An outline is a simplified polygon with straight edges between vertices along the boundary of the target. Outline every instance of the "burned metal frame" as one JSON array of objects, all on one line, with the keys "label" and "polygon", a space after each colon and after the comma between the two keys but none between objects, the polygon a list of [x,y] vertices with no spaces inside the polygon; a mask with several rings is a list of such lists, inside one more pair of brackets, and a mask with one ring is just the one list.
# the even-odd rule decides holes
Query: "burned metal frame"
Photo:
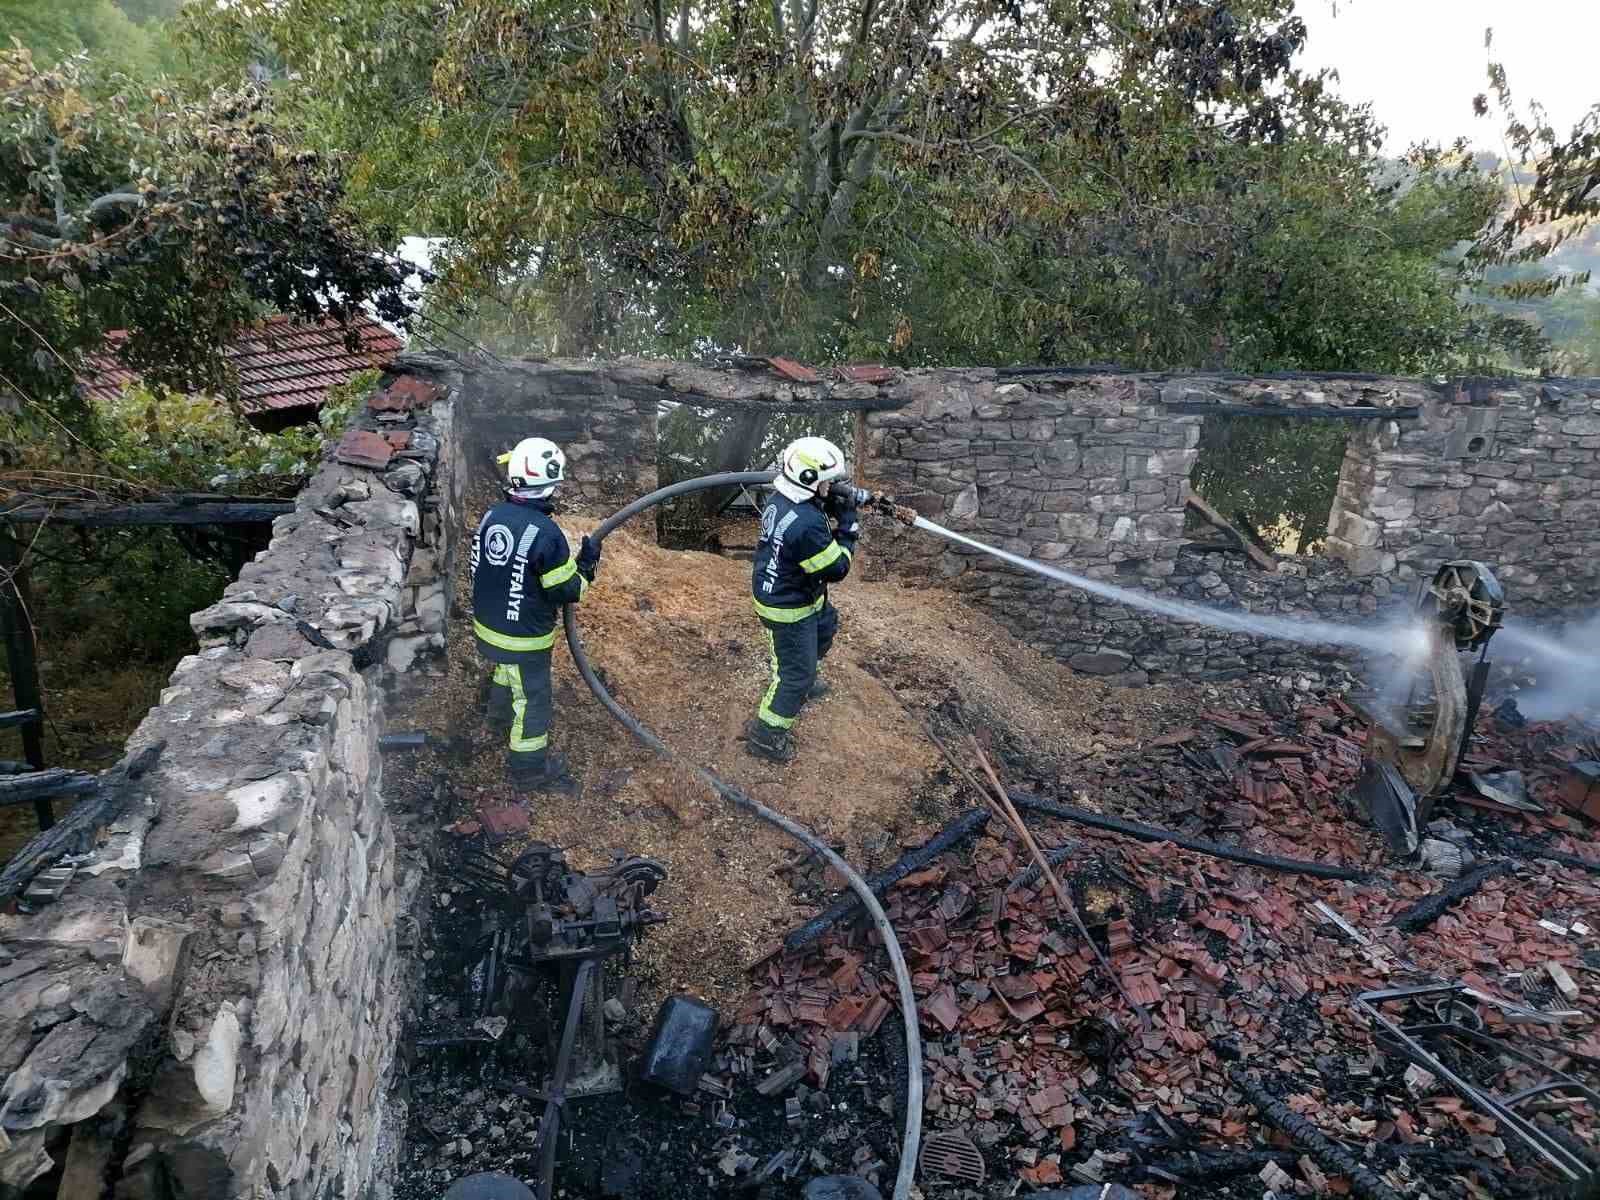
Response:
[{"label": "burned metal frame", "polygon": [[634,939],[647,928],[666,919],[644,903],[667,874],[662,864],[646,858],[618,858],[608,869],[588,875],[570,868],[559,848],[534,842],[509,867],[487,853],[469,850],[459,865],[460,876],[487,911],[487,930],[461,955],[470,1028],[462,1033],[420,1040],[418,1046],[493,1045],[499,1037],[482,1031],[483,1019],[514,976],[554,975],[561,1032],[545,1087],[539,1091],[507,1080],[490,1084],[545,1104],[536,1135],[539,1161],[538,1200],[550,1200],[563,1113],[569,1100],[619,1090],[622,1079],[606,1050],[603,968],[607,959],[630,954]]},{"label": "burned metal frame", "polygon": [[[1531,1012],[1460,984],[1430,984],[1359,993],[1354,1006],[1373,1022],[1379,1037],[1394,1042],[1410,1060],[1448,1084],[1457,1094],[1494,1119],[1569,1181],[1589,1180],[1595,1173],[1589,1164],[1516,1109],[1535,1096],[1568,1090],[1600,1108],[1600,1092],[1499,1039],[1452,1019],[1458,1009],[1473,1011],[1463,1001],[1467,998],[1489,1003],[1510,1014],[1527,1016]],[[1481,1088],[1449,1067],[1419,1039],[1432,1034],[1443,1034],[1492,1047],[1495,1053],[1551,1073],[1552,1079],[1505,1097]],[[1404,1026],[1381,1011],[1380,1005],[1394,1001],[1419,1001],[1437,997],[1446,1019]]]}]

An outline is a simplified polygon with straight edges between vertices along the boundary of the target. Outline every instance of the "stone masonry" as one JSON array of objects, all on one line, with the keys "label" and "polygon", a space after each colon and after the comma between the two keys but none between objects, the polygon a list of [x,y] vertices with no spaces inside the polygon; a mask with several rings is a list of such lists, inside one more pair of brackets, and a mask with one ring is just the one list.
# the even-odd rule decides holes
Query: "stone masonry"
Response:
[{"label": "stone masonry", "polygon": [[368,1187],[409,983],[396,923],[422,878],[421,867],[400,859],[383,801],[377,740],[383,726],[383,683],[425,651],[441,649],[463,482],[450,393],[426,380],[431,363],[402,361],[356,427],[405,446],[381,469],[326,461],[222,600],[191,618],[199,642],[130,741],[130,751],[166,739],[160,762],[139,782],[137,801],[85,863],[62,898],[36,913],[5,918],[0,934],[0,1054],[8,1071],[0,1114],[0,1181],[18,1187],[49,1166],[49,1146],[61,1153],[63,1127],[72,1126],[63,1194],[93,1200],[109,1176],[120,1200],[364,1197]]},{"label": "stone masonry", "polygon": [[[1082,370],[819,371],[812,380],[752,365],[738,369],[628,360],[615,363],[517,363],[473,380],[471,461],[486,463],[537,420],[576,441],[574,476],[583,498],[607,509],[653,486],[654,414],[674,401],[721,412],[860,412],[854,457],[862,482],[909,496],[924,515],[1006,549],[1094,577],[1188,600],[1263,613],[1372,620],[1407,603],[1441,560],[1482,557],[1495,567],[1519,616],[1559,617],[1591,606],[1600,578],[1600,380],[1466,380],[1447,382],[1351,375],[1253,378]],[[934,581],[969,595],[1030,644],[1088,671],[1131,684],[1172,673],[1218,678],[1318,667],[1332,652],[1158,619],[1060,586],[924,535],[884,525],[868,533],[866,561],[888,566],[907,581]],[[1325,556],[1286,560],[1271,574],[1232,554],[1194,552],[1185,535],[1184,496],[1207,408],[1235,412],[1260,405],[1375,411],[1378,415],[1353,421]]]},{"label": "stone masonry", "polygon": [[[888,490],[910,492],[923,515],[1007,549],[1093,577],[1189,600],[1259,612],[1370,620],[1405,603],[1442,560],[1481,557],[1495,568],[1517,615],[1554,617],[1591,607],[1600,579],[1600,381],[1464,381],[1446,384],[1355,376],[1263,379],[1080,372],[949,371],[911,375],[896,386],[904,407],[866,415],[864,476]],[[1325,557],[1285,560],[1273,575],[1228,554],[1197,555],[1185,549],[1183,491],[1194,462],[1203,414],[1171,413],[1168,403],[1226,406],[1230,412],[1262,404],[1420,410],[1419,416],[1354,420]],[[1166,672],[1223,678],[1316,665],[1317,651],[1166,621],[1049,583],[986,557],[916,534],[892,531],[875,544],[907,578],[932,577],[972,596],[1032,644],[1082,669],[1133,684]]]}]

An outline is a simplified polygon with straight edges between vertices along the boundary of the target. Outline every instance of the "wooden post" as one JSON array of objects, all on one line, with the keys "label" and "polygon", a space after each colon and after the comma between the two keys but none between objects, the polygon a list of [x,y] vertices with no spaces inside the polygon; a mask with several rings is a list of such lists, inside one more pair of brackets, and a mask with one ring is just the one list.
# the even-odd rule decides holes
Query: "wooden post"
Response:
[{"label": "wooden post", "polygon": [[[4,636],[8,666],[16,709],[32,709],[40,715],[34,720],[21,725],[24,756],[30,767],[36,770],[44,768],[42,741],[43,710],[37,667],[36,646],[31,618],[30,588],[16,543],[9,529],[0,524],[0,632]],[[40,830],[49,829],[54,823],[53,805],[47,797],[34,801]]]}]

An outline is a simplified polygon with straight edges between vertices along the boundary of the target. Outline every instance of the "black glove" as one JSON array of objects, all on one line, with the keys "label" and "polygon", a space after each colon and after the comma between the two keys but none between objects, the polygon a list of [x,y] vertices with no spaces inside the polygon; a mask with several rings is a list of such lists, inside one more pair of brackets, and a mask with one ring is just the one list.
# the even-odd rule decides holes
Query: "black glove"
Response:
[{"label": "black glove", "polygon": [[576,557],[577,570],[592,582],[594,578],[601,556],[601,544],[592,540],[590,536],[585,535],[582,540],[579,552]]},{"label": "black glove", "polygon": [[828,493],[823,499],[823,508],[826,514],[837,521],[844,519],[847,514],[853,515],[856,510],[853,485],[849,479],[841,479],[833,482]]}]

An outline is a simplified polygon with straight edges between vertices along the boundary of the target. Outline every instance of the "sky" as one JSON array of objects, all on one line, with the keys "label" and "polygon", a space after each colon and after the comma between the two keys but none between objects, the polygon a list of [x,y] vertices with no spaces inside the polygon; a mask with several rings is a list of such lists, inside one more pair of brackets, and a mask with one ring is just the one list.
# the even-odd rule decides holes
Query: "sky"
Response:
[{"label": "sky", "polygon": [[[1419,140],[1447,143],[1464,134],[1476,148],[1500,151],[1499,128],[1493,116],[1479,120],[1472,115],[1471,98],[1487,89],[1486,64],[1490,53],[1506,66],[1511,88],[1519,104],[1535,98],[1547,106],[1557,131],[1565,134],[1584,111],[1600,100],[1600,70],[1595,69],[1600,43],[1600,0],[1314,0],[1299,0],[1295,8],[1308,27],[1308,45],[1300,61],[1308,68],[1332,67],[1340,73],[1339,93],[1353,102],[1371,102],[1377,118],[1390,128],[1384,150],[1397,154]],[[1493,51],[1484,50],[1484,30],[1494,27]]]}]

